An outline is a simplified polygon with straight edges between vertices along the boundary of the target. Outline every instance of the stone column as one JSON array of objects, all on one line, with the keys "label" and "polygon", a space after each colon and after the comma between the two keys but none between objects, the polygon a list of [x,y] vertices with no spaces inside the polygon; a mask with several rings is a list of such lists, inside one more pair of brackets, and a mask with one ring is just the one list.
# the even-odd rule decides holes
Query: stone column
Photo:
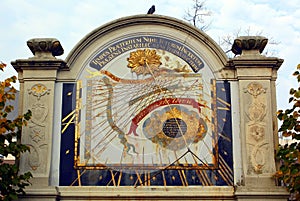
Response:
[{"label": "stone column", "polygon": [[22,143],[28,145],[30,148],[30,153],[23,154],[20,161],[20,172],[24,172],[31,171],[33,175],[32,184],[32,189],[46,187],[49,185],[49,178],[52,148],[53,122],[54,98],[54,89],[58,70],[66,69],[66,62],[55,57],[63,54],[63,49],[59,41],[53,38],[40,38],[27,41],[28,46],[34,55],[35,56],[27,59],[20,59],[12,62],[13,67],[17,70],[20,82],[20,102],[19,104],[20,112],[23,113],[28,110],[32,110],[32,117],[27,126],[22,130]]},{"label": "stone column", "polygon": [[272,177],[276,170],[275,165],[275,143],[278,137],[277,133],[276,106],[275,82],[278,68],[282,65],[283,60],[275,57],[266,57],[261,54],[267,43],[267,38],[256,36],[238,37],[234,42],[232,49],[233,52],[240,55],[229,61],[229,65],[236,69],[236,77],[238,81],[240,105],[240,129],[243,175],[244,181],[242,186],[237,187],[236,196],[241,200],[286,200],[286,194],[283,188],[277,189],[275,181]]}]

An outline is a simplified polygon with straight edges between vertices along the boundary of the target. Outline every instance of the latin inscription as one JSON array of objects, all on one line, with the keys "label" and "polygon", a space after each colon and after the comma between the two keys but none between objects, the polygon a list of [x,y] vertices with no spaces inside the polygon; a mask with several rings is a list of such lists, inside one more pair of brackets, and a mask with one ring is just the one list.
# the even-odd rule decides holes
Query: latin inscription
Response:
[{"label": "latin inscription", "polygon": [[118,56],[128,51],[136,49],[140,49],[151,48],[164,50],[176,55],[186,61],[190,65],[194,72],[198,72],[204,65],[201,59],[190,48],[183,44],[176,41],[161,37],[151,36],[138,36],[122,40],[112,44],[103,50],[90,62],[90,66],[98,70],[102,69],[105,65],[114,59]]}]

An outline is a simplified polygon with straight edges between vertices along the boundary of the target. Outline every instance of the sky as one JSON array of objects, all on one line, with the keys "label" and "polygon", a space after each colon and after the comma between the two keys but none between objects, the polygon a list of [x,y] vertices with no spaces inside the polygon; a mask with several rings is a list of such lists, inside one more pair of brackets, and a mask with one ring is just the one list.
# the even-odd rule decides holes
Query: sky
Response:
[{"label": "sky", "polygon": [[[186,13],[194,4],[194,0],[79,0],[0,0],[0,6],[1,10],[0,15],[0,24],[2,29],[0,32],[0,61],[9,65],[4,72],[0,72],[0,80],[13,75],[18,75],[9,62],[19,59],[25,59],[33,56],[26,44],[26,41],[32,38],[39,38],[43,37],[56,38],[60,41],[65,51],[64,55],[57,57],[60,59],[65,59],[73,47],[87,34],[102,25],[118,18],[138,14],[145,14],[153,3],[156,7],[156,14],[168,16],[183,20]],[[298,88],[298,83],[292,74],[296,69],[297,64],[300,63],[300,4],[298,0],[205,0],[205,9],[210,12],[210,16],[204,17],[204,21],[210,24],[209,29],[205,32],[219,44],[223,37],[230,36],[234,38],[237,34],[241,35],[255,35],[259,34],[268,38],[277,44],[269,43],[266,48],[268,55],[278,57],[285,60],[278,72],[278,78],[276,83],[277,93],[277,105],[278,109],[283,109],[288,107],[289,90],[291,87]],[[225,48],[224,51],[229,50]]]}]

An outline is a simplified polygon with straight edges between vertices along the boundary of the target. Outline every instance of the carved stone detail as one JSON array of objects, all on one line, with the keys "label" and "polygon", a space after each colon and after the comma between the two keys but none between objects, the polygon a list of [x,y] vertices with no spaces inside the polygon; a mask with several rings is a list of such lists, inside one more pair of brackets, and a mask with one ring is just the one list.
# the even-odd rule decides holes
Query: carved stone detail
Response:
[{"label": "carved stone detail", "polygon": [[254,139],[258,142],[262,140],[263,140],[263,139],[265,135],[265,131],[264,127],[257,125],[255,125],[250,128],[250,133],[253,138]]},{"label": "carved stone detail", "polygon": [[39,101],[40,99],[40,97],[46,94],[49,94],[50,93],[50,89],[47,89],[46,86],[45,86],[41,84],[36,84],[32,86],[31,89],[27,90],[29,91],[29,94],[31,94],[37,97],[38,99]]},{"label": "carved stone detail", "polygon": [[43,104],[44,103],[37,102],[35,103],[31,106],[32,116],[31,121],[36,125],[43,126],[43,127],[45,126],[44,122],[48,114],[48,107]]},{"label": "carved stone detail", "polygon": [[257,96],[263,93],[266,93],[266,89],[262,87],[262,85],[256,82],[251,82],[247,87],[245,90],[245,92],[247,92],[251,95],[255,97],[253,98],[257,98]]},{"label": "carved stone detail", "polygon": [[266,93],[266,89],[259,83],[255,82],[252,82],[248,84],[246,89],[244,89],[244,92],[249,94],[251,98],[250,103],[246,112],[246,115],[249,119],[246,125],[247,151],[249,160],[248,167],[248,174],[261,174],[267,171],[266,165],[266,159],[265,154],[269,147],[269,143],[266,140],[266,127],[265,118],[267,113],[266,106],[263,102],[264,102],[265,96],[262,94]]},{"label": "carved stone detail", "polygon": [[35,38],[27,41],[27,45],[36,58],[42,58],[40,57],[49,58],[54,58],[55,56],[59,56],[63,54],[64,52],[64,51],[60,43],[57,39],[53,38]]},{"label": "carved stone detail", "polygon": [[247,116],[248,116],[250,120],[256,123],[256,122],[260,122],[263,121],[264,118],[266,114],[266,105],[262,103],[258,103],[254,102],[253,103],[249,105]]},{"label": "carved stone detail", "polygon": [[39,83],[34,85],[28,90],[28,94],[31,95],[30,100],[34,100],[35,98],[35,102],[28,108],[32,111],[32,116],[31,118],[28,126],[30,131],[29,132],[29,140],[28,144],[31,148],[31,150],[30,154],[28,158],[28,163],[31,168],[33,171],[37,171],[41,164],[43,159],[41,158],[42,154],[42,149],[47,148],[46,139],[46,135],[45,131],[46,123],[45,124],[48,114],[49,110],[48,106],[44,104],[41,100],[42,97],[50,94],[50,90],[44,85]]},{"label": "carved stone detail", "polygon": [[30,156],[28,161],[29,165],[31,168],[31,169],[35,171],[40,165],[40,161],[39,152],[36,148],[36,147],[30,145]]},{"label": "carved stone detail", "polygon": [[43,127],[39,126],[30,126],[31,130],[30,137],[33,142],[38,143],[41,141],[44,141],[45,139],[45,134],[44,136],[45,131]]},{"label": "carved stone detail", "polygon": [[265,125],[263,124],[255,124],[251,125],[248,125],[248,130],[249,128],[248,135],[248,142],[247,144],[250,156],[250,162],[248,172],[249,173],[251,174],[253,172],[257,174],[262,174],[266,165],[266,161],[265,154],[268,148],[268,144],[270,144],[265,141]]},{"label": "carved stone detail", "polygon": [[260,55],[263,51],[268,42],[268,39],[264,37],[260,36],[240,36],[234,40],[231,51],[235,54],[237,55],[242,54],[242,55],[245,54]]}]

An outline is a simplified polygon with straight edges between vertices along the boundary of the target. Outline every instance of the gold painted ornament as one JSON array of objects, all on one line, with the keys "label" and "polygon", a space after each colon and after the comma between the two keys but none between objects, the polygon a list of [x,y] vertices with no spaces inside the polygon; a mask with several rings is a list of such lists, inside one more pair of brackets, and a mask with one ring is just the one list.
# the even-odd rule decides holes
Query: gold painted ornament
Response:
[{"label": "gold painted ornament", "polygon": [[143,74],[141,75],[153,74],[154,72],[159,70],[159,66],[162,64],[160,60],[161,56],[157,55],[155,50],[145,49],[143,50],[138,50],[130,53],[130,56],[131,57],[127,58],[128,63],[127,67],[131,68],[131,71],[136,73],[138,75]]}]

